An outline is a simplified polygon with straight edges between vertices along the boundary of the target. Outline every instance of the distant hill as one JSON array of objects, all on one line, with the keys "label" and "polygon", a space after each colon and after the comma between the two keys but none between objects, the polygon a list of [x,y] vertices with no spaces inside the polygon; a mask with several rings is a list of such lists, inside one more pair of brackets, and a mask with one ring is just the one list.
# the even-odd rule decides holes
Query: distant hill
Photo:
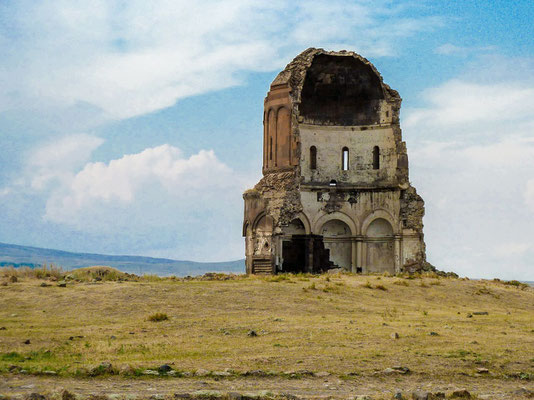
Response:
[{"label": "distant hill", "polygon": [[0,266],[7,266],[12,265],[16,267],[28,266],[32,268],[45,264],[52,263],[66,270],[71,269],[96,265],[105,265],[113,267],[125,272],[139,274],[153,274],[161,276],[177,275],[175,276],[199,275],[210,272],[245,273],[244,259],[225,262],[197,262],[137,256],[119,256],[84,253],[76,253],[57,250],[0,243]]}]

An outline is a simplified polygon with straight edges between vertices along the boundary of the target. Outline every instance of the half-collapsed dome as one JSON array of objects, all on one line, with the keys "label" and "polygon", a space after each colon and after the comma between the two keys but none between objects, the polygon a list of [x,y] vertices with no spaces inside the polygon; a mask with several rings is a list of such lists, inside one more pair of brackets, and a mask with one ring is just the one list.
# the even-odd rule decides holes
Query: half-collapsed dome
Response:
[{"label": "half-collapsed dome", "polygon": [[380,115],[379,111],[380,101],[384,99],[384,95],[380,79],[374,72],[369,65],[353,57],[318,54],[314,59],[306,74],[301,94],[300,115],[304,118],[304,122],[311,123],[342,125],[367,125],[380,123]]}]

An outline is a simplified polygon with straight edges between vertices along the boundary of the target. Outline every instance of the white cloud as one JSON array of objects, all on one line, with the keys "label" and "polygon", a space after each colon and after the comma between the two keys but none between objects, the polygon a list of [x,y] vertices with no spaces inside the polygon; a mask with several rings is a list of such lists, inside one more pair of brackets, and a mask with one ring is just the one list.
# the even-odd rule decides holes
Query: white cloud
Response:
[{"label": "white cloud", "polygon": [[533,248],[531,243],[515,242],[510,242],[508,243],[504,243],[498,246],[493,250],[493,254],[497,257],[507,258],[516,256],[520,256],[524,254],[529,250]]},{"label": "white cloud", "polygon": [[54,181],[59,180],[64,183],[72,178],[75,169],[85,164],[89,159],[94,150],[102,144],[104,140],[97,137],[85,134],[80,134],[66,136],[46,145],[42,146],[30,153],[28,158],[27,173],[31,178],[31,188],[41,190]]},{"label": "white cloud", "polygon": [[481,69],[478,76],[470,71],[437,87],[424,91],[424,106],[407,110],[403,128],[408,143],[412,180],[426,202],[425,235],[429,259],[439,267],[452,269],[463,275],[475,277],[499,277],[511,279],[534,279],[532,265],[533,247],[527,244],[534,243],[534,124],[534,79],[531,68],[520,69],[518,65],[529,66],[533,63],[525,60],[514,65],[515,60],[505,60],[500,66],[515,73],[502,74],[500,69],[489,71]]},{"label": "white cloud", "polygon": [[496,50],[496,46],[485,46],[481,47],[465,46],[461,46],[455,45],[451,43],[446,43],[436,48],[435,52],[436,54],[445,55],[466,56],[471,55],[474,53],[487,52]]},{"label": "white cloud", "polygon": [[147,149],[137,154],[126,155],[119,159],[112,160],[108,163],[97,162],[87,164],[81,171],[76,174],[66,188],[53,196],[47,205],[46,218],[55,222],[74,223],[83,214],[85,209],[112,202],[126,205],[135,201],[136,195],[148,188],[160,187],[172,197],[179,197],[183,198],[201,192],[217,192],[231,186],[240,186],[243,182],[236,182],[231,170],[217,159],[213,151],[202,150],[198,153],[186,159],[178,148],[166,145],[156,147]]},{"label": "white cloud", "polygon": [[530,209],[533,213],[534,211],[534,179],[532,179],[527,182],[526,186],[525,195],[525,200],[526,204]]},{"label": "white cloud", "polygon": [[354,48],[370,56],[393,55],[399,47],[399,40],[441,25],[441,20],[434,17],[408,18],[406,7],[397,7],[390,0],[371,3],[334,0],[326,5],[322,2],[296,2],[285,0],[270,2],[255,2],[246,0],[189,2],[183,1],[161,1],[155,5],[138,0],[123,2],[101,0],[87,5],[65,1],[21,2],[11,5],[9,30],[0,28],[0,42],[3,52],[0,80],[3,90],[0,96],[0,110],[33,107],[71,107],[81,103],[99,108],[109,118],[121,119],[143,114],[170,106],[181,98],[240,84],[240,71],[270,71],[280,68],[297,52],[311,45]]},{"label": "white cloud", "polygon": [[428,126],[437,125],[441,128],[455,129],[458,125],[467,124],[483,124],[512,121],[517,122],[524,118],[530,118],[534,113],[534,87],[525,87],[522,83],[508,82],[489,84],[480,84],[454,79],[438,87],[425,91],[424,98],[430,106],[419,109],[411,109],[404,122],[407,127],[424,125]]},{"label": "white cloud", "polygon": [[[141,240],[146,243],[141,248],[153,255],[200,260],[217,260],[242,257],[242,244],[240,238],[240,229],[242,213],[242,191],[256,181],[257,176],[249,177],[236,173],[218,159],[212,150],[203,150],[186,158],[179,148],[165,144],[103,163],[99,162],[87,163],[67,181],[49,192],[44,219],[51,223],[67,226],[77,231],[104,236],[128,235],[133,240]],[[233,236],[236,240],[222,240]]]}]

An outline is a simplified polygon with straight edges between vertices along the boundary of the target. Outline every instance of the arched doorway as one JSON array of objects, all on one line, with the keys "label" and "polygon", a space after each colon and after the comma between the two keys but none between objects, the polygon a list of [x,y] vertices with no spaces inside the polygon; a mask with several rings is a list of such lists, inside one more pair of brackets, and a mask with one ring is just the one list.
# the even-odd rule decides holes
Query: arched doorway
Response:
[{"label": "arched doorway", "polygon": [[296,218],[288,224],[288,226],[283,228],[282,247],[282,256],[283,260],[282,267],[282,272],[290,272],[292,273],[305,272],[306,266],[306,238],[305,236],[306,232],[304,224],[299,218]]},{"label": "arched doorway", "polygon": [[322,227],[320,233],[323,237],[324,245],[326,249],[329,249],[330,253],[330,260],[336,267],[343,268],[350,271],[351,269],[352,250],[351,239],[351,231],[349,226],[344,222],[337,219],[327,221]]},{"label": "arched doorway", "polygon": [[366,258],[367,272],[387,272],[394,273],[395,271],[394,258],[394,239],[392,226],[385,218],[377,218],[371,222],[366,231],[366,241],[367,247]]}]

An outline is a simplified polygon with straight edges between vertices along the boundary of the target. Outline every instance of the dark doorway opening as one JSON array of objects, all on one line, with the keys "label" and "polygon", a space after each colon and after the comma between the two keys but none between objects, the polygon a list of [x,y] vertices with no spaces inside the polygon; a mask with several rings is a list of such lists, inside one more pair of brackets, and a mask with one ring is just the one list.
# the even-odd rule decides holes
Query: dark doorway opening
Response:
[{"label": "dark doorway opening", "polygon": [[300,235],[296,234],[291,236],[291,240],[284,240],[282,251],[283,257],[282,272],[289,273],[319,273],[334,267],[334,265],[330,260],[330,251],[325,248],[322,235]]}]

